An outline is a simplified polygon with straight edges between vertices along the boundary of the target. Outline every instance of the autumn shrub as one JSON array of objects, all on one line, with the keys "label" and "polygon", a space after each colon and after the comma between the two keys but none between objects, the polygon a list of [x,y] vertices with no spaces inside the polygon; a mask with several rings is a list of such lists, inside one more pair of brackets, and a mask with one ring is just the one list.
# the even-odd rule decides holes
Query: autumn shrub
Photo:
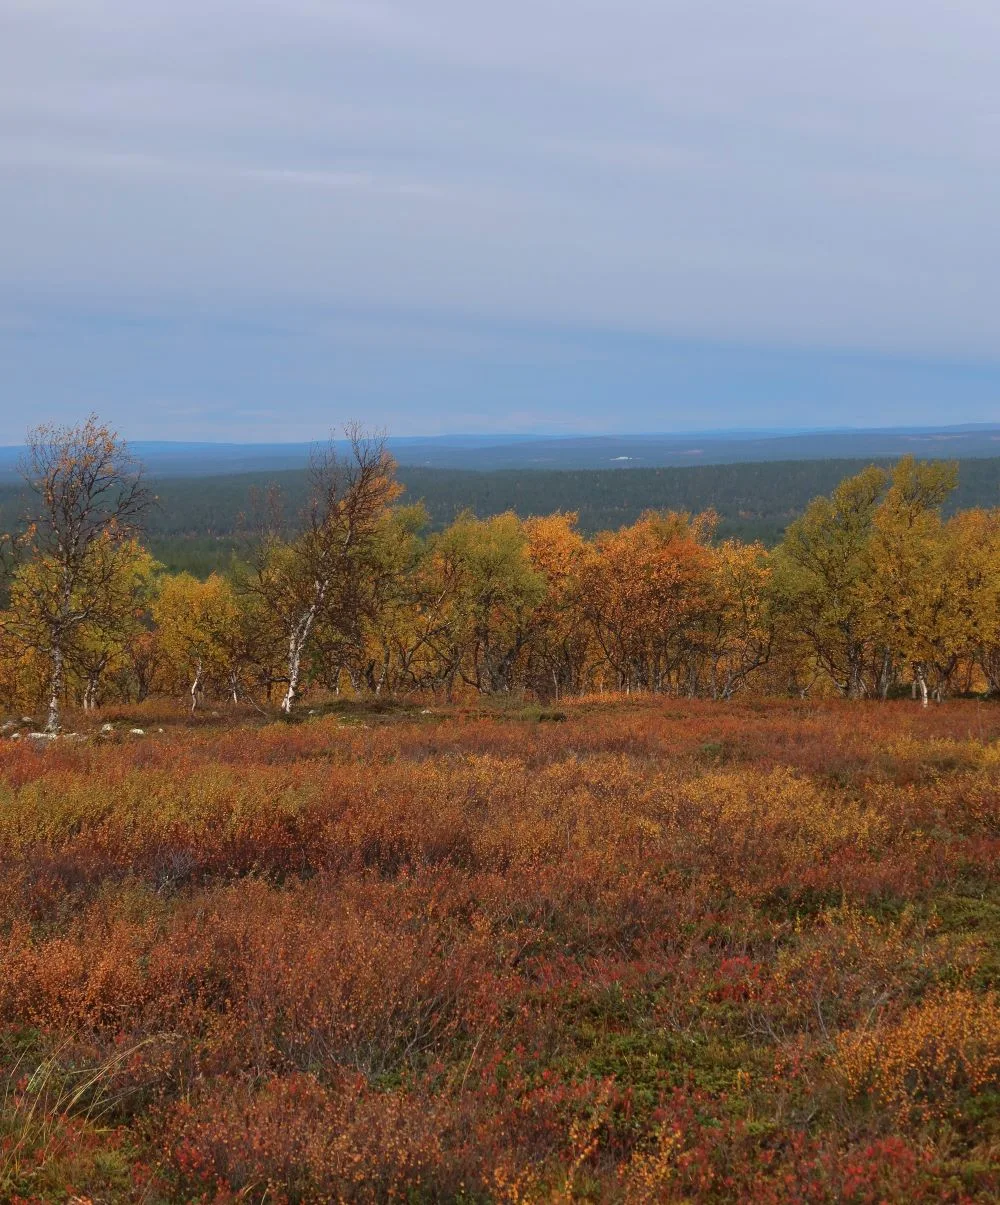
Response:
[{"label": "autumn shrub", "polygon": [[989,1097],[988,1105],[995,1109],[1000,1105],[1000,1006],[993,991],[982,995],[963,988],[934,991],[923,1001],[907,1009],[895,1020],[857,1032],[845,1033],[840,1037],[834,1063],[850,1094],[868,1096],[907,1117],[912,1114],[924,1120],[960,1121],[967,1097]]},{"label": "autumn shrub", "polygon": [[[422,1200],[987,1201],[997,1194],[1000,923],[997,736],[1000,725],[963,702],[925,713],[904,703],[855,710],[837,702],[736,705],[634,697],[566,702],[559,724],[465,705],[432,713],[328,714],[287,726],[240,719],[110,740],[100,733],[38,749],[0,741],[0,1070],[10,1086],[0,1121],[0,1150],[25,1133],[10,1191],[28,1200],[64,1200],[65,1184],[96,1200]],[[106,1114],[25,1087],[55,1051],[60,1084],[104,1067]]]},{"label": "autumn shrub", "polygon": [[404,1200],[446,1195],[456,1199],[466,1187],[461,1168],[446,1152],[449,1120],[401,1091],[371,1093],[362,1076],[322,1087],[314,1077],[299,1073],[267,1080],[254,1090],[242,1082],[219,1081],[195,1101],[178,1106],[169,1118],[164,1140],[171,1170],[172,1188],[188,1200],[206,1194],[210,1200],[266,1199],[281,1202],[322,1202]]}]

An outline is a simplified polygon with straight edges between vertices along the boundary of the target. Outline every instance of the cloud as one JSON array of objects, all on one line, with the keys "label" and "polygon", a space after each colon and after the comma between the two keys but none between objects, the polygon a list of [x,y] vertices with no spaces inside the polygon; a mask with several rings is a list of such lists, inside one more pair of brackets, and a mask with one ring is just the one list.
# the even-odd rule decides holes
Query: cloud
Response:
[{"label": "cloud", "polygon": [[459,314],[487,323],[523,322],[684,339],[888,352],[905,357],[996,357],[1000,339],[1000,247],[994,229],[1000,194],[1000,77],[995,69],[1000,9],[992,0],[956,0],[944,13],[936,0],[755,0],[513,0],[492,7],[455,0],[211,0],[8,0],[0,9],[0,297],[31,300],[35,324],[60,307],[200,314],[208,324],[296,307],[414,315]]}]

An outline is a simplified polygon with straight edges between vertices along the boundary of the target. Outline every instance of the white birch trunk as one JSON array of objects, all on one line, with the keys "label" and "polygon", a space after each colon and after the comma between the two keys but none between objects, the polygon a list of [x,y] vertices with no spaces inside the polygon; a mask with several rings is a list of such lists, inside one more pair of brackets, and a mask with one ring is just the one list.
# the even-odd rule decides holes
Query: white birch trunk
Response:
[{"label": "white birch trunk", "polygon": [[314,601],[292,630],[289,639],[288,672],[288,686],[281,705],[281,710],[285,715],[290,714],[297,695],[301,672],[302,655],[316,617],[325,597],[326,584],[316,581]]},{"label": "white birch trunk", "polygon": [[299,637],[297,628],[292,634],[289,641],[288,680],[287,689],[281,704],[281,711],[285,714],[290,714],[298,691],[298,687],[301,671],[301,655],[303,642]]},{"label": "white birch trunk", "polygon": [[200,659],[196,664],[194,677],[190,688],[191,702],[190,713],[193,715],[196,711],[200,694],[203,674],[203,665]]},{"label": "white birch trunk", "polygon": [[59,731],[61,724],[61,718],[60,709],[64,678],[64,661],[62,648],[58,645],[54,645],[52,652],[52,673],[50,683],[50,695],[47,720],[45,731],[49,733],[55,733]]},{"label": "white birch trunk", "polygon": [[920,694],[921,704],[924,708],[928,707],[929,702],[928,695],[928,690],[924,668],[922,663],[918,663],[915,667],[916,680]]}]

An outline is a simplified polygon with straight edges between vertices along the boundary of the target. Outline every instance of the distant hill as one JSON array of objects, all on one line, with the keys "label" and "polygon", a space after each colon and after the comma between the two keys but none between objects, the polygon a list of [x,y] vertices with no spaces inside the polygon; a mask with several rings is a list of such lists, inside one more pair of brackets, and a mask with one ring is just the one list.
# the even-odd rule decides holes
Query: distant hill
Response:
[{"label": "distant hill", "polygon": [[[874,461],[889,465],[891,456],[655,468],[584,470],[508,469],[490,472],[402,466],[398,475],[405,487],[404,502],[424,501],[434,528],[443,527],[465,508],[482,517],[512,509],[524,517],[559,510],[579,512],[580,528],[588,534],[632,523],[646,509],[717,510],[721,518],[720,535],[777,543],[788,523],[817,495],[829,493],[839,481]],[[149,541],[156,555],[172,569],[186,568],[201,575],[224,565],[243,541],[240,516],[248,511],[252,491],[274,481],[280,487],[289,511],[296,511],[306,499],[306,473],[301,469],[152,480],[159,502],[148,518]],[[1000,459],[970,458],[959,462],[959,487],[948,502],[948,510],[975,506],[1000,507]],[[0,530],[10,530],[24,504],[17,486],[0,486]]]},{"label": "distant hill", "polygon": [[[1000,456],[1000,425],[970,425],[932,428],[891,428],[872,430],[705,432],[701,433],[571,437],[453,435],[390,439],[391,450],[403,466],[484,471],[504,469],[565,469],[642,468],[825,459],[895,458],[910,452],[924,458],[986,458]],[[239,444],[136,442],[132,449],[154,477],[195,477],[301,469],[309,458],[310,444]],[[0,448],[0,480],[13,480],[20,448]]]}]

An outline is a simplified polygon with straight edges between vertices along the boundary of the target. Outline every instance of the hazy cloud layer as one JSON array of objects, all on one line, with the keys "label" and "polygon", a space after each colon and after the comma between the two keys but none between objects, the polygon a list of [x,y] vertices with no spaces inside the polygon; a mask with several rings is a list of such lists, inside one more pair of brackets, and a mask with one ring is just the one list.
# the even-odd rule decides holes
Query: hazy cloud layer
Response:
[{"label": "hazy cloud layer", "polygon": [[[578,366],[561,333],[582,353],[633,337],[664,339],[664,359],[676,340],[875,352],[907,361],[986,362],[1000,360],[1000,71],[1000,6],[986,0],[837,0],[689,0],[510,0],[501,6],[448,0],[269,0],[6,0],[0,7],[0,347],[10,371],[0,408],[68,405],[68,390],[196,409],[284,408],[313,425],[317,395],[338,391],[415,430],[451,426],[464,414],[455,392],[485,425],[506,426],[521,404],[488,391],[491,414],[474,393],[488,365],[548,358]],[[165,324],[176,323],[172,354],[191,359],[182,382],[161,348],[118,368],[109,361]],[[287,388],[306,377],[299,399],[274,396],[284,378],[252,336],[254,323],[283,330]],[[956,418],[987,418],[999,373],[968,367],[979,383]],[[579,387],[553,370],[546,422],[568,423]],[[676,372],[641,380],[634,393],[683,407]],[[622,423],[649,427],[648,407],[619,392]],[[434,385],[453,414],[419,412]],[[415,365],[433,362],[414,398],[405,396]],[[722,425],[740,420],[735,375]],[[900,383],[895,405],[917,395]],[[71,379],[90,354],[89,376]],[[533,395],[526,417],[548,404]]]}]

